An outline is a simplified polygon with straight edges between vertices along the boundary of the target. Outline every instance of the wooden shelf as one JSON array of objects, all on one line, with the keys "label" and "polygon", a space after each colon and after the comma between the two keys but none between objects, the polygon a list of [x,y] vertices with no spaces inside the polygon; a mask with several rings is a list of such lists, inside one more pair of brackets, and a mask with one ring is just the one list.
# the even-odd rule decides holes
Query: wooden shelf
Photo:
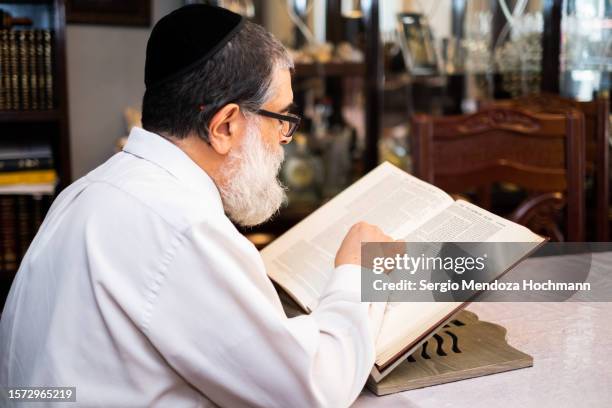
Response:
[{"label": "wooden shelf", "polygon": [[365,73],[365,64],[361,63],[343,62],[331,62],[329,63],[297,63],[295,66],[295,76],[300,78],[309,77],[319,77],[342,76],[363,76]]},{"label": "wooden shelf", "polygon": [[0,111],[0,122],[51,122],[59,120],[61,117],[61,112],[57,110],[25,110],[23,111],[16,110],[12,111]]}]

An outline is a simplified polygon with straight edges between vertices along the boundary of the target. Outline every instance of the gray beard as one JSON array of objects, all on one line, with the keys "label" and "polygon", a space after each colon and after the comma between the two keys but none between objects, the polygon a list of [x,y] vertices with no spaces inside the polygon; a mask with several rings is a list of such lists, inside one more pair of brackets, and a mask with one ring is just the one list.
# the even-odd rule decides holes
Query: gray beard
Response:
[{"label": "gray beard", "polygon": [[275,214],[286,199],[285,188],[278,179],[278,174],[284,158],[284,151],[273,152],[267,147],[254,120],[250,119],[247,124],[245,139],[239,148],[230,152],[225,164],[221,167],[221,174],[226,182],[219,189],[225,211],[229,218],[241,226],[253,226],[263,223]]}]

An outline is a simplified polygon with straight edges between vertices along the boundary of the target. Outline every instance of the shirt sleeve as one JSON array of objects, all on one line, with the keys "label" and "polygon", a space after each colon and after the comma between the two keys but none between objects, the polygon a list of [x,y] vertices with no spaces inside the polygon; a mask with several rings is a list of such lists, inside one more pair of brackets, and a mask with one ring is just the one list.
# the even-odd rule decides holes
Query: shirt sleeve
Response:
[{"label": "shirt sleeve", "polygon": [[150,300],[143,330],[161,355],[182,378],[220,406],[305,407],[347,407],[357,398],[373,366],[375,357],[375,340],[381,324],[385,304],[360,302],[360,266],[344,265],[336,269],[316,309],[309,315],[287,318],[270,296],[273,287],[266,276],[259,254],[239,235],[218,226],[201,225],[186,233],[157,284],[158,289]]}]

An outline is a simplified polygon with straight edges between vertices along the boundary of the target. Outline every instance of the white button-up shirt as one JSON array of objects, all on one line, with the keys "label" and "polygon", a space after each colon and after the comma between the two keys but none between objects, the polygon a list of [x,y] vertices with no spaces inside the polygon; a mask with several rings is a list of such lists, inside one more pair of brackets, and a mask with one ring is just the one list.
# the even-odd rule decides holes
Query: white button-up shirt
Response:
[{"label": "white button-up shirt", "polygon": [[346,265],[337,268],[316,310],[312,314],[288,319],[255,247],[240,234],[224,213],[219,193],[211,178],[178,147],[154,133],[134,127],[124,150],[67,188],[56,199],[21,264],[3,312],[0,327],[0,386],[76,386],[77,406],[122,407],[198,407],[210,405],[280,407],[348,406],[354,401],[364,384],[375,359],[374,342],[381,320],[381,304],[360,303],[359,267]]}]

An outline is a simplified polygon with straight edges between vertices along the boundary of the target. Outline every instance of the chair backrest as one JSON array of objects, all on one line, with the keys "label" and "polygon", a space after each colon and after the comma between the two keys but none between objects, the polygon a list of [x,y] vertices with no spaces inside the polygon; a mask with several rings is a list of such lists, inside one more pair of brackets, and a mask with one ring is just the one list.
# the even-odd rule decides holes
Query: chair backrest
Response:
[{"label": "chair backrest", "polygon": [[[494,183],[507,182],[519,186],[532,194],[509,218],[558,240],[582,241],[584,233],[584,120],[581,112],[569,111],[564,114],[530,114],[515,108],[492,108],[468,115],[437,117],[421,114],[413,115],[411,123],[411,139],[415,173],[419,177],[452,193],[462,193],[473,188],[488,193]],[[566,220],[566,236],[560,234],[550,215],[551,211],[565,206]],[[487,209],[488,205],[484,194],[479,194],[479,204]]]},{"label": "chair backrest", "polygon": [[511,108],[520,108],[529,112],[544,113],[562,113],[575,109],[583,113],[585,130],[586,173],[593,176],[594,197],[595,201],[593,207],[594,215],[592,220],[593,230],[592,237],[599,241],[606,241],[610,240],[609,231],[610,183],[609,151],[608,144],[609,122],[609,99],[605,97],[600,97],[588,102],[582,102],[549,93],[540,93],[521,97],[513,99],[484,101],[480,106],[484,108],[504,107]]}]

